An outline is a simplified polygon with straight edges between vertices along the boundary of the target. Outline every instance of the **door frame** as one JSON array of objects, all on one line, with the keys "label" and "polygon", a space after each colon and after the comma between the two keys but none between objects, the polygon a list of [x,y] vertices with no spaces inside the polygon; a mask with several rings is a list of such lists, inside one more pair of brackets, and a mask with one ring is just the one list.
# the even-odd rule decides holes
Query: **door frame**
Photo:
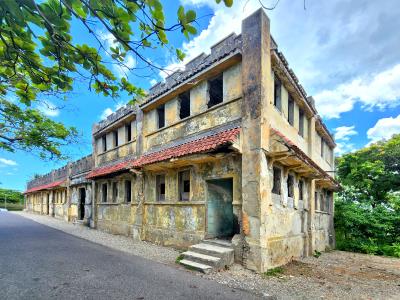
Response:
[{"label": "door frame", "polygon": [[[78,211],[78,219],[80,220],[84,220],[85,218],[85,214],[86,196],[86,187],[82,187],[78,188],[79,192],[79,196]],[[84,191],[84,195],[85,195],[83,204],[82,202],[82,190]],[[83,208],[83,212],[82,210]]]},{"label": "door frame", "polygon": [[230,173],[228,173],[222,176],[217,176],[207,177],[204,179],[205,185],[205,215],[205,229],[204,238],[207,239],[214,239],[218,237],[216,237],[210,236],[208,232],[208,201],[209,197],[208,188],[208,181],[218,180],[231,179],[232,179],[232,208],[238,203],[235,203],[236,195],[235,189],[237,182],[237,175]]}]

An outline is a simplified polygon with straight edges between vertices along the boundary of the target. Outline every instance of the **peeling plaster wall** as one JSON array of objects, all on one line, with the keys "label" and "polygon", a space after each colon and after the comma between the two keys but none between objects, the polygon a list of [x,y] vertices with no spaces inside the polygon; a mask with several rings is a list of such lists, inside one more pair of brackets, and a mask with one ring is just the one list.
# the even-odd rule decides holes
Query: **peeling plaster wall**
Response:
[{"label": "peeling plaster wall", "polygon": [[207,108],[208,94],[207,90],[208,88],[207,81],[203,81],[190,90],[191,108],[191,116],[182,120],[179,119],[179,102],[177,98],[174,98],[165,104],[165,112],[166,126],[161,129],[157,129],[157,117],[156,108],[144,114],[144,134],[145,138],[144,143],[144,151],[148,150],[156,146],[205,130],[234,121],[241,117],[241,64],[239,63],[227,69],[223,72],[224,89],[223,90],[223,103],[209,109]]},{"label": "peeling plaster wall", "polygon": [[[138,207],[137,197],[137,193],[139,190],[138,183],[134,175],[124,174],[126,175],[116,176],[112,178],[100,180],[96,181],[97,190],[96,195],[96,208],[97,228],[100,230],[111,233],[129,236],[133,236],[133,225],[135,224],[137,205]],[[125,202],[125,180],[131,181],[132,198],[131,203]],[[102,184],[108,184],[108,198],[106,203],[102,202],[103,197],[102,194]],[[112,183],[115,182],[118,184],[118,196],[113,203],[112,194]]]},{"label": "peeling plaster wall", "polygon": [[[233,178],[233,199],[234,213],[239,221],[241,221],[241,179],[239,175],[241,172],[241,157],[236,154],[212,163],[204,163],[176,169],[167,169],[163,172],[146,172],[145,179],[145,207],[144,212],[143,235],[144,239],[156,243],[164,245],[172,245],[183,248],[187,247],[204,239],[206,231],[207,184],[206,180],[212,179],[229,178]],[[189,168],[191,176],[191,192],[189,201],[179,201],[178,194],[178,172],[181,170],[186,170]],[[164,202],[156,202],[156,181],[155,179],[157,174],[165,174],[166,193]]]},{"label": "peeling plaster wall", "polygon": [[87,184],[82,184],[71,186],[71,193],[70,212],[70,216],[69,214],[70,221],[75,222],[79,219],[79,211],[80,193],[80,189],[84,187],[86,195],[85,198],[85,204],[84,208],[85,210],[84,217],[84,221],[83,219],[84,224],[89,224],[89,220],[92,216],[92,190],[91,183],[85,183]]}]

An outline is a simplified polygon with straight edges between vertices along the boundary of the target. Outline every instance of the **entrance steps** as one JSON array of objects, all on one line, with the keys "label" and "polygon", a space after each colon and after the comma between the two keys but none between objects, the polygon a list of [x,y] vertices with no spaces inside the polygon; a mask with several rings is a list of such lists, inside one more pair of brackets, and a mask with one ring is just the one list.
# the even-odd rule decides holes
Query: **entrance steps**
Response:
[{"label": "entrance steps", "polygon": [[188,251],[182,253],[184,258],[179,262],[184,266],[205,273],[207,273],[214,269],[222,269],[233,264],[234,260],[234,250],[230,241],[214,239],[209,239],[201,241],[201,243],[190,246]]}]

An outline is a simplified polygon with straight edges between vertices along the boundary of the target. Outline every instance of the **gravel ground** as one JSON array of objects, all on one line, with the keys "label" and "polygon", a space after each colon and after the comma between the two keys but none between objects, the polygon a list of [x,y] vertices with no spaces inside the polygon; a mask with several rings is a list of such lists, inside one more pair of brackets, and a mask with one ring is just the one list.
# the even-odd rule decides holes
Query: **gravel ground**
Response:
[{"label": "gravel ground", "polygon": [[[208,274],[194,273],[199,276],[210,279],[237,289],[247,290],[271,299],[394,299],[400,299],[400,259],[374,256],[338,251],[334,251],[327,253],[323,253],[319,258],[309,257],[298,261],[294,261],[283,268],[282,272],[273,276],[259,275],[236,264],[224,271]],[[46,216],[32,214],[24,212],[18,212],[18,214],[43,224],[65,232],[111,248],[150,259],[167,264],[174,265],[179,252],[171,248],[156,245],[142,241],[135,242],[131,238],[109,234],[85,227],[72,224]]]}]

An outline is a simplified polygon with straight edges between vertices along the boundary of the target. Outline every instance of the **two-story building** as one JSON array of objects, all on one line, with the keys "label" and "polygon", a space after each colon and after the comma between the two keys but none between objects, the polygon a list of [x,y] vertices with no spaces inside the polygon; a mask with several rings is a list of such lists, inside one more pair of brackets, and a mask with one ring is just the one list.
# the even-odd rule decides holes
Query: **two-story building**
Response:
[{"label": "two-story building", "polygon": [[[68,198],[69,220],[78,218],[98,229],[160,244],[186,248],[207,239],[222,239],[234,248],[234,259],[248,268],[262,272],[269,268],[287,263],[293,258],[307,256],[334,246],[333,211],[333,192],[339,187],[333,178],[335,142],[317,112],[312,97],[308,97],[270,34],[268,17],[260,9],[243,21],[241,35],[232,34],[213,46],[208,55],[203,53],[185,65],[185,69],[177,71],[151,88],[147,97],[133,106],[127,105],[93,127],[93,153],[91,162],[77,172],[74,163],[70,164],[66,191],[62,197]],[[43,191],[35,189],[36,181],[28,183],[27,209],[38,212],[33,199],[49,197],[51,204],[63,180],[53,177],[39,184],[43,186],[52,185]]]}]

